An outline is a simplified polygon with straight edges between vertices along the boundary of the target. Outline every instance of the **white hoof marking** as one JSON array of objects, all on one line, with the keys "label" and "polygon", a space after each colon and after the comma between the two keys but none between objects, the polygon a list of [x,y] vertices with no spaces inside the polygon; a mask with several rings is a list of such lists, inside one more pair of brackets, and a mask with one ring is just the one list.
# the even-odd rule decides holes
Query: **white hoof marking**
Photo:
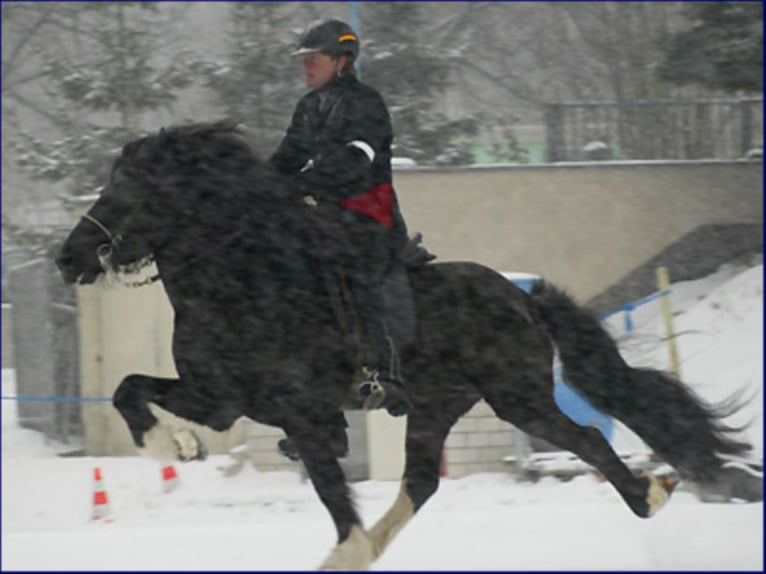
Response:
[{"label": "white hoof marking", "polygon": [[202,453],[202,446],[196,434],[190,430],[186,429],[183,429],[173,434],[173,438],[177,446],[178,456],[181,460],[186,461],[205,457]]},{"label": "white hoof marking", "polygon": [[647,494],[647,502],[649,507],[648,516],[653,516],[666,504],[669,499],[669,495],[667,491],[655,476],[648,471],[644,471],[643,475],[651,482]]},{"label": "white hoof marking", "polygon": [[373,558],[373,550],[372,545],[367,535],[360,527],[356,525],[352,527],[349,535],[345,541],[335,547],[329,556],[320,567],[321,570],[368,570]]},{"label": "white hoof marking", "polygon": [[413,503],[406,491],[406,485],[402,481],[399,493],[395,502],[385,515],[369,530],[368,535],[373,546],[374,554],[374,559],[379,558],[400,530],[411,520],[415,513]]},{"label": "white hoof marking", "polygon": [[186,461],[198,458],[204,458],[204,449],[194,432],[184,429],[173,433],[169,426],[162,424],[156,424],[153,428],[146,432],[143,437],[144,447],[137,449],[142,456],[166,462],[180,460]]}]

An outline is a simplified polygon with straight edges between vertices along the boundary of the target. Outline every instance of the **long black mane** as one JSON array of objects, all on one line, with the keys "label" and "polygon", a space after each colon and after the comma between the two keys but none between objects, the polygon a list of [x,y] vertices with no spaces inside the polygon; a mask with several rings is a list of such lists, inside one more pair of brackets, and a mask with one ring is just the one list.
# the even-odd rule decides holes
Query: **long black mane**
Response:
[{"label": "long black mane", "polygon": [[[225,120],[169,128],[126,145],[115,167],[143,185],[147,190],[141,209],[135,209],[118,231],[130,246],[131,236],[144,236],[152,253],[162,261],[164,250],[174,251],[172,260],[183,259],[183,264],[161,268],[161,274],[177,274],[202,273],[232,296],[231,289],[241,289],[262,296],[263,274],[268,271],[271,285],[284,293],[303,288],[315,289],[319,250],[311,241],[317,234],[317,226],[310,207],[300,200],[287,179],[276,172],[262,159],[237,123]],[[127,252],[115,258],[123,265],[139,254]],[[332,222],[324,222],[323,229],[326,235]]]}]

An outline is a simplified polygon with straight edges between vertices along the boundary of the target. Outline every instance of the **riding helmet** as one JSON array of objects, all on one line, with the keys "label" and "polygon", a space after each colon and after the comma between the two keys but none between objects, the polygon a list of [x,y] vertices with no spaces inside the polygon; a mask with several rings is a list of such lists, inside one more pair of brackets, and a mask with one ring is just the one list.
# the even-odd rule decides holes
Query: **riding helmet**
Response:
[{"label": "riding helmet", "polygon": [[358,55],[360,46],[358,37],[351,27],[343,21],[330,19],[326,20],[322,19],[312,23],[302,34],[298,48],[292,55],[301,55],[316,52],[321,52],[336,57],[346,53],[351,55],[352,59],[356,59]]}]

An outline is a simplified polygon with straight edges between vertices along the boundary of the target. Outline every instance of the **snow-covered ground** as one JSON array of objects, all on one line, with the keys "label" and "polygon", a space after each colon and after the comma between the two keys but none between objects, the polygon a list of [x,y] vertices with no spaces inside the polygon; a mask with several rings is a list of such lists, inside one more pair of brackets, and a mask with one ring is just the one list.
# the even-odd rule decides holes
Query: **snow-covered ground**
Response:
[{"label": "snow-covered ground", "polygon": [[[14,401],[2,401],[2,570],[314,570],[336,541],[330,518],[310,487],[296,472],[261,473],[250,466],[232,477],[220,470],[232,464],[228,456],[213,456],[206,461],[176,466],[181,482],[178,490],[164,494],[159,463],[135,457],[57,458],[57,444],[46,444],[39,433],[18,428]],[[509,473],[482,473],[459,479],[443,479],[440,490],[372,568],[382,570],[763,570],[763,503],[702,503],[689,492],[679,491],[658,515],[646,521],[634,517],[611,486],[588,475],[564,483],[548,477],[535,484],[517,482]],[[732,422],[753,421],[745,436],[755,445],[754,458],[760,460],[763,452],[763,266],[728,267],[702,280],[673,284],[673,304],[683,377],[705,398],[714,402],[741,388],[753,395],[753,400]],[[651,303],[633,312],[636,331],[625,337],[621,316],[608,320],[632,364],[670,368],[657,304]],[[367,480],[353,485],[359,510],[367,526],[372,524],[396,497],[398,483]],[[102,470],[110,508],[109,520],[91,521],[95,466]],[[641,448],[633,436],[618,427],[614,442],[623,451]],[[15,394],[12,371],[3,371],[3,396]]]}]

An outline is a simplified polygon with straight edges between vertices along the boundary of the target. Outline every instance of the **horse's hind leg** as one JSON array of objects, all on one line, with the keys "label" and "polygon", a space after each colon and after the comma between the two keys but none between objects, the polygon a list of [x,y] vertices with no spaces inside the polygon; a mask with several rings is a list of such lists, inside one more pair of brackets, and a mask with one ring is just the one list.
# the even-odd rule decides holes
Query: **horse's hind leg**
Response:
[{"label": "horse's hind leg", "polygon": [[658,480],[653,474],[646,472],[636,475],[620,460],[600,431],[591,427],[582,427],[571,421],[562,414],[566,420],[559,420],[549,426],[550,421],[532,423],[526,428],[528,432],[560,446],[576,454],[585,462],[598,469],[616,489],[634,513],[638,516],[644,518],[652,516],[668,501],[670,493],[675,486],[675,481],[667,482]]},{"label": "horse's hind leg", "polygon": [[113,404],[127,423],[136,447],[143,456],[164,460],[179,459],[185,461],[205,458],[206,452],[204,446],[195,433],[188,429],[173,432],[167,425],[161,424],[149,408],[152,403],[183,419],[208,426],[219,431],[228,429],[238,417],[224,412],[207,398],[194,395],[189,385],[185,385],[178,379],[161,378],[144,375],[133,374],[125,378],[118,387],[113,396]]},{"label": "horse's hind leg", "polygon": [[423,505],[437,490],[439,483],[439,471],[444,443],[450,428],[463,412],[468,410],[470,402],[459,413],[452,416],[445,416],[443,412],[439,414],[418,412],[409,416],[407,424],[406,441],[406,461],[403,479],[398,495],[393,505],[386,513],[369,531],[369,537],[373,545],[374,559],[379,558],[397,534],[412,518]]},{"label": "horse's hind leg", "polygon": [[666,503],[676,481],[659,481],[654,475],[647,473],[636,475],[620,460],[600,431],[591,427],[583,427],[573,422],[558,407],[553,398],[553,392],[541,394],[539,388],[522,401],[495,393],[489,393],[485,398],[499,417],[515,425],[523,431],[538,437],[572,452],[577,455],[585,462],[599,470],[616,489],[634,513],[641,518],[652,516]]}]

